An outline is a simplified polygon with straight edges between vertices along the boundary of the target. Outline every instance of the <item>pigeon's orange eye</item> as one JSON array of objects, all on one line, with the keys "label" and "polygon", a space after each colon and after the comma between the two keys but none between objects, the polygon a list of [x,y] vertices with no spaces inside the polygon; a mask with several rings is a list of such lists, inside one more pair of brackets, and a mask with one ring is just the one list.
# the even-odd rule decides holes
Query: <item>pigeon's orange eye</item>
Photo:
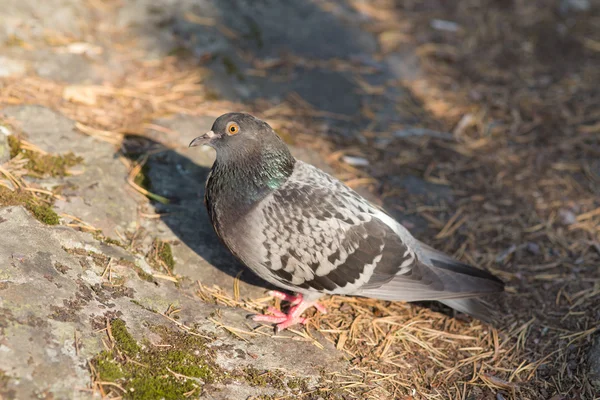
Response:
[{"label": "pigeon's orange eye", "polygon": [[239,126],[238,124],[234,122],[230,122],[227,126],[227,133],[230,135],[234,135],[238,133],[239,131]]}]

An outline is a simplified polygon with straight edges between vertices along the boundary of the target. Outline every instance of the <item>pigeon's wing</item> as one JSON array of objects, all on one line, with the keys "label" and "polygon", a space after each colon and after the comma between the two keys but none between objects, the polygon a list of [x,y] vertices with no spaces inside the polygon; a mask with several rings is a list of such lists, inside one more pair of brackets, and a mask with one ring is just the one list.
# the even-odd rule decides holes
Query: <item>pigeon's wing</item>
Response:
[{"label": "pigeon's wing", "polygon": [[377,276],[380,284],[391,278],[403,262],[410,263],[413,255],[399,237],[384,223],[373,215],[374,208],[367,201],[338,181],[314,167],[298,162],[294,173],[288,181],[261,204],[255,212],[260,216],[254,220],[256,248],[264,249],[260,268],[252,268],[261,271],[269,270],[270,281],[281,286],[300,291],[350,294],[371,283],[375,269],[383,272]]},{"label": "pigeon's wing", "polygon": [[382,299],[406,301],[460,299],[502,290],[502,283],[491,274],[461,263],[417,241],[398,223],[340,182],[321,171],[306,164],[300,164],[290,179],[260,206],[260,211],[263,223],[258,225],[262,248],[266,249],[261,268],[266,268],[274,280],[286,287],[308,291],[357,295]]}]

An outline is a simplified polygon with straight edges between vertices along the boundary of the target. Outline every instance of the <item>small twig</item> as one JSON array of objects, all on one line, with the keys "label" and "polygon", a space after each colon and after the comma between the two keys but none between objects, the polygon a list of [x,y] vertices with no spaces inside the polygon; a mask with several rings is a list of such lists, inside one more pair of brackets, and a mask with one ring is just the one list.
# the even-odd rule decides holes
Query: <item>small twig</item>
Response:
[{"label": "small twig", "polygon": [[79,356],[80,351],[78,339],[77,334],[77,330],[74,330],[74,346],[76,351],[76,355]]},{"label": "small twig", "polygon": [[181,374],[177,373],[173,371],[167,366],[166,369],[175,377],[180,379],[193,380],[201,382],[203,385],[204,381],[202,379],[188,376]]},{"label": "small twig", "polygon": [[208,340],[212,340],[213,339],[207,336],[203,335],[202,335],[196,332],[191,328],[180,322],[168,316],[163,313],[159,313],[157,314],[161,315],[178,326],[180,328],[190,334],[196,336],[201,337]]}]

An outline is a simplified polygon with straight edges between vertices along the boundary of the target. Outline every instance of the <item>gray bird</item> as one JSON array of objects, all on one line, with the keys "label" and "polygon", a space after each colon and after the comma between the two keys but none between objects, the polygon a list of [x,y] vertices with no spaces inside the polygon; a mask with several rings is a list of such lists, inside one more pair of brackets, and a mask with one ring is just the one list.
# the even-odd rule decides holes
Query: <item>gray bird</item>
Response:
[{"label": "gray bird", "polygon": [[323,313],[325,309],[316,301],[325,294],[360,296],[391,301],[414,301],[437,300],[457,310],[484,320],[489,319],[490,313],[487,307],[474,297],[503,291],[504,283],[490,273],[462,263],[428,246],[414,238],[405,227],[338,180],[317,168],[294,158],[285,144],[267,123],[248,114],[230,113],[221,116],[213,123],[212,130],[192,141],[189,146],[207,145],[216,149],[216,159],[207,179],[205,201],[212,224],[221,241],[242,262],[263,279],[280,288],[296,293],[270,292],[275,296],[292,304],[287,314],[269,307],[270,315],[256,315],[253,320],[275,323],[280,331],[294,324],[307,322],[301,315],[308,308],[313,306]]}]

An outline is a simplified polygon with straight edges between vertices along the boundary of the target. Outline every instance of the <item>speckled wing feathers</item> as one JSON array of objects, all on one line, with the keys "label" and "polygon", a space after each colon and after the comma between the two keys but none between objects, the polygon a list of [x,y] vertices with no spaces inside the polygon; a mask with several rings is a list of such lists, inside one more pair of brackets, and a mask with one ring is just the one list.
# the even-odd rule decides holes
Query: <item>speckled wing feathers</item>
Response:
[{"label": "speckled wing feathers", "polygon": [[294,173],[290,179],[259,206],[255,212],[261,213],[263,218],[257,218],[260,226],[255,227],[261,232],[256,236],[263,238],[261,245],[266,249],[263,264],[272,274],[274,279],[280,283],[309,291],[349,294],[364,288],[379,286],[392,278],[404,268],[409,270],[415,259],[414,254],[391,228],[374,215],[380,211],[338,181],[309,165],[298,162]]}]

